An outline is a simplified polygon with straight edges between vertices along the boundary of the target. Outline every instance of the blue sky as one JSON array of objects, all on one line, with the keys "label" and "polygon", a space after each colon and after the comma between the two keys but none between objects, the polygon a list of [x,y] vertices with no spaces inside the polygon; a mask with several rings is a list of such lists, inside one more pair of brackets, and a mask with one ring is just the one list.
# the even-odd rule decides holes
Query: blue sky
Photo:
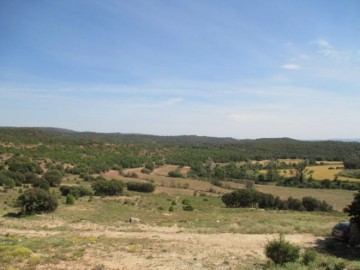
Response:
[{"label": "blue sky", "polygon": [[238,138],[287,137],[303,139],[354,138],[360,135],[360,1],[263,1],[200,1],[165,1],[67,0],[57,1],[35,0],[31,1],[3,0],[0,4],[0,126],[46,126],[67,128],[80,131],[123,132],[169,135],[190,134]]}]

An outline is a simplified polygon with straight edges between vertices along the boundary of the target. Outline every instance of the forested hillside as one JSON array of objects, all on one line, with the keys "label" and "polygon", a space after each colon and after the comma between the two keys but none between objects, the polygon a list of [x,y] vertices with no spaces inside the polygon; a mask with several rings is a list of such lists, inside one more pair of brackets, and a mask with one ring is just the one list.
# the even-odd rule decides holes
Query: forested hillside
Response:
[{"label": "forested hillside", "polygon": [[[41,144],[52,145],[54,151],[59,148],[64,150],[82,145],[93,146],[87,149],[94,148],[94,151],[112,148],[120,148],[125,149],[138,157],[141,151],[143,156],[156,156],[166,160],[167,163],[181,164],[183,165],[198,161],[204,161],[210,157],[216,162],[244,161],[249,159],[256,160],[287,158],[300,158],[314,160],[333,160],[342,161],[352,158],[358,158],[360,155],[360,143],[352,142],[328,141],[301,141],[288,138],[245,140],[238,140],[231,138],[220,138],[197,136],[159,136],[136,134],[108,133],[78,132],[68,130],[52,128],[9,128],[5,127],[0,129],[0,142],[16,145],[32,144],[37,145]],[[32,151],[37,151],[46,152],[43,146],[37,146]],[[3,145],[0,149],[2,152],[6,150]],[[112,144],[112,147],[106,144]]]}]

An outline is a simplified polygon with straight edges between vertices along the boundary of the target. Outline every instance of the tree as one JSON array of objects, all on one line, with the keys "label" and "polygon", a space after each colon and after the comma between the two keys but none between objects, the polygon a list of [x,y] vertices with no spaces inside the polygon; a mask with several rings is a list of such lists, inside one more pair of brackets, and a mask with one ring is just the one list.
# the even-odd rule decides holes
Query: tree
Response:
[{"label": "tree", "polygon": [[268,168],[266,176],[266,180],[270,182],[276,182],[280,178],[277,167],[277,163],[275,162],[271,162],[268,164]]},{"label": "tree", "polygon": [[255,190],[246,189],[242,189],[240,190],[236,190],[230,193],[224,194],[221,199],[226,206],[227,207],[231,207],[235,208],[240,207],[252,207],[257,202],[258,192]]},{"label": "tree", "polygon": [[61,186],[60,185],[63,177],[60,171],[56,170],[50,170],[44,174],[43,177],[44,179],[48,181],[50,186],[53,187]]},{"label": "tree", "polygon": [[348,214],[350,217],[350,221],[358,225],[359,229],[360,227],[360,190],[354,195],[354,199],[353,202],[344,209],[344,212]]},{"label": "tree", "polygon": [[33,187],[37,187],[47,191],[49,190],[50,186],[49,182],[47,181],[43,178],[40,178],[36,180],[33,183]]},{"label": "tree", "polygon": [[127,189],[131,191],[145,192],[148,193],[153,192],[155,189],[155,185],[154,185],[150,183],[131,182],[128,182],[127,185]]},{"label": "tree", "polygon": [[20,195],[17,200],[17,205],[21,207],[21,214],[26,215],[30,215],[38,213],[44,213],[51,212],[55,211],[58,206],[58,201],[56,196],[42,189],[37,188],[27,190]]},{"label": "tree", "polygon": [[308,172],[306,168],[308,164],[308,161],[301,161],[303,162],[295,163],[294,167],[295,171],[295,176],[296,180],[297,180],[301,183],[303,183],[305,181],[307,172]]},{"label": "tree", "polygon": [[118,180],[114,179],[113,179],[109,181],[105,180],[98,180],[92,184],[92,187],[95,193],[95,195],[100,196],[116,196],[121,194],[125,185],[124,184],[124,183]]}]

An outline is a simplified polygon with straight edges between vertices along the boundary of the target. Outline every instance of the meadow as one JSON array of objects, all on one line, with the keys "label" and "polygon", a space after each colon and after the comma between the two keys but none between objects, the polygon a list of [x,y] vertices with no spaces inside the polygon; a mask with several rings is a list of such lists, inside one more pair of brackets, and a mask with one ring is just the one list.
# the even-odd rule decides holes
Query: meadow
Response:
[{"label": "meadow", "polygon": [[[3,181],[0,194],[0,269],[8,269],[240,269],[304,269],[301,260],[290,266],[279,267],[273,264],[265,257],[264,248],[268,242],[283,233],[287,240],[300,246],[302,253],[310,249],[316,250],[317,259],[314,269],[336,269],[340,265],[344,265],[349,269],[360,269],[359,259],[352,249],[330,239],[331,228],[340,221],[349,219],[342,209],[351,203],[355,191],[339,189],[314,189],[277,186],[274,182],[259,184],[242,178],[248,172],[242,168],[250,169],[249,177],[255,177],[266,166],[272,162],[266,155],[277,148],[268,141],[260,141],[253,144],[245,141],[241,146],[252,150],[259,143],[262,150],[254,150],[256,154],[265,153],[263,159],[254,160],[242,159],[247,153],[239,152],[233,144],[218,145],[218,140],[207,138],[184,137],[180,143],[172,138],[166,138],[170,144],[163,145],[154,142],[163,138],[143,137],[121,137],[127,143],[120,143],[117,137],[87,134],[79,136],[63,134],[59,136],[31,130],[31,136],[27,135],[28,130],[10,130],[0,136],[3,141],[0,145],[0,177]],[[45,179],[46,172],[59,171],[62,177],[61,185],[86,187],[90,190],[98,177],[108,180],[113,179],[127,183],[132,182],[151,183],[157,188],[151,194],[125,190],[118,196],[86,196],[76,199],[74,205],[67,204],[67,198],[62,196],[58,187],[50,187],[49,193],[58,198],[59,205],[55,212],[19,217],[16,201],[20,195],[37,183],[38,179]],[[285,199],[291,197],[300,199],[308,195],[333,205],[334,211],[324,212],[312,212],[254,208],[226,208],[221,199],[222,195],[237,189],[246,189],[250,181],[253,189]],[[342,163],[338,161],[324,161],[307,168],[316,180],[331,179],[341,172]],[[289,177],[292,164],[300,164],[305,160],[301,158],[278,158]],[[301,147],[301,143],[286,140],[280,142],[279,149],[288,149],[282,145],[289,143]],[[140,223],[129,223],[131,217],[139,218]],[[334,250],[346,250],[346,254],[333,254]],[[332,151],[326,150],[323,155],[331,155]],[[175,172],[174,177],[170,177],[171,172]],[[299,148],[293,152],[303,151]]]},{"label": "meadow", "polygon": [[[123,178],[127,181],[152,181],[157,185],[156,192],[148,194],[126,191],[122,196],[106,197],[93,196],[79,198],[74,205],[65,205],[65,197],[60,197],[60,204],[55,213],[18,218],[4,216],[4,214],[18,211],[12,204],[19,194],[20,187],[1,194],[0,201],[2,206],[0,222],[1,232],[0,254],[3,269],[154,269],[263,269],[267,263],[263,250],[268,240],[275,238],[277,234],[282,233],[292,242],[300,245],[303,249],[310,248],[323,249],[322,244],[329,236],[332,226],[340,220],[347,220],[346,215],[340,211],[328,212],[302,212],[238,208],[226,208],[219,197],[224,193],[243,186],[234,186],[229,189],[213,186],[208,182],[191,179],[168,178],[162,174],[171,168],[165,166],[151,175],[141,175],[137,178]],[[332,202],[337,210],[352,200],[352,192],[341,190],[312,190],[258,185],[255,189],[281,196],[294,196],[313,195]],[[89,186],[89,182],[68,175],[64,180],[63,184]],[[335,261],[342,260],[319,251],[319,259],[327,261]],[[194,211],[184,211],[182,206],[185,199],[193,206]],[[351,260],[342,259],[352,270],[359,265]],[[142,223],[134,224],[128,222],[130,217],[139,217]],[[113,170],[104,176],[116,176]],[[185,188],[180,188],[185,182],[189,185]],[[58,192],[55,187],[51,192]]]}]

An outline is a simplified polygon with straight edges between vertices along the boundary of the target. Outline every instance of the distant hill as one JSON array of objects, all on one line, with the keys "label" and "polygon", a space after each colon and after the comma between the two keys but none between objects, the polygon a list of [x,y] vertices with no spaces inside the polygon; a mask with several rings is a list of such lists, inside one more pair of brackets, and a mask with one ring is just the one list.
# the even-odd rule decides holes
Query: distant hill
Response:
[{"label": "distant hill", "polygon": [[344,139],[340,138],[336,138],[334,139],[330,139],[335,141],[350,142],[360,142],[360,138],[350,138]]},{"label": "distant hill", "polygon": [[210,157],[220,162],[236,161],[249,159],[256,160],[287,158],[303,158],[315,160],[345,160],[351,157],[360,155],[360,142],[344,142],[336,140],[322,141],[304,141],[287,138],[268,138],[239,140],[232,138],[222,138],[190,135],[174,136],[160,136],[141,134],[107,133],[85,132],[79,132],[66,129],[45,127],[35,128],[26,128],[0,127],[0,142],[9,142],[17,144],[37,144],[41,143],[46,144],[68,145],[75,144],[107,144],[105,143],[117,144],[136,145],[137,149],[143,148],[158,154],[161,149],[161,155],[171,153],[171,158],[174,164],[178,163],[186,158],[186,160],[193,162],[203,161]]}]

